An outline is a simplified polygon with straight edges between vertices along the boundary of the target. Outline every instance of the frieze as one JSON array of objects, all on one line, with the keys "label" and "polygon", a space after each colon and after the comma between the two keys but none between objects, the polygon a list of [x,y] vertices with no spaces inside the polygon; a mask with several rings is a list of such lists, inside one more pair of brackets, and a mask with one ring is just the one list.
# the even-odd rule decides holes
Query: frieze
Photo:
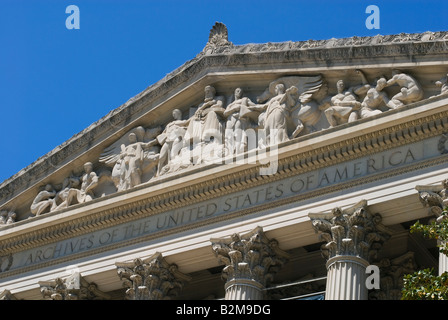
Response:
[{"label": "frieze", "polygon": [[[279,173],[286,168],[287,171],[296,170],[310,170],[334,163],[344,160],[349,160],[360,156],[361,151],[363,154],[377,152],[391,147],[405,144],[445,132],[446,124],[446,114],[440,113],[423,118],[400,124],[385,129],[381,129],[375,133],[369,133],[346,140],[338,142],[332,145],[303,152],[289,158],[279,159]],[[198,195],[205,190],[220,188],[218,183],[203,190],[199,185],[195,185],[193,194]],[[257,168],[253,168],[246,173],[252,177],[258,174],[253,170],[258,170]],[[223,181],[228,184],[228,176]],[[270,179],[277,179],[274,174]],[[443,140],[443,134],[439,142]],[[290,143],[295,143],[295,141],[290,141]],[[301,137],[298,142],[302,141]],[[246,175],[243,170],[243,175]]]}]

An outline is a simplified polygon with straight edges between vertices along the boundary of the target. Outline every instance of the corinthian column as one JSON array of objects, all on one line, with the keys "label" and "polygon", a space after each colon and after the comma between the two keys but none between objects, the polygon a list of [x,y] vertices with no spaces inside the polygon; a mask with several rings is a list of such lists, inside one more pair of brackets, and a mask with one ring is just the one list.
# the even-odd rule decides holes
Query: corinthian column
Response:
[{"label": "corinthian column", "polygon": [[[436,223],[441,223],[445,219],[447,219],[447,215],[443,213],[444,209],[447,205],[448,199],[448,179],[444,179],[439,185],[419,185],[415,188],[419,193],[419,198],[421,202],[424,206],[429,208],[427,214],[436,216]],[[439,267],[438,272],[440,276],[443,272],[448,272],[448,257],[443,253],[439,251]],[[443,245],[446,243],[439,241],[438,245]]]},{"label": "corinthian column", "polygon": [[189,281],[191,277],[178,271],[175,264],[168,264],[159,252],[146,259],[136,259],[131,262],[116,262],[118,275],[122,281],[124,279],[124,286],[128,288],[126,292],[127,299],[132,300],[168,300],[177,295],[182,288],[185,281]]},{"label": "corinthian column", "polygon": [[263,290],[268,282],[272,279],[274,274],[278,271],[289,258],[288,254],[280,249],[276,240],[269,240],[264,233],[260,226],[248,233],[243,235],[234,234],[230,237],[226,238],[219,238],[211,239],[213,251],[220,261],[225,265],[222,274],[226,280],[225,289],[225,300],[262,300],[264,295]]},{"label": "corinthian column", "polygon": [[337,207],[328,213],[310,213],[309,216],[316,231],[321,233],[321,238],[326,242],[322,247],[322,254],[327,261],[326,265],[327,269],[327,282],[325,300],[368,300],[368,290],[366,286],[366,269],[369,264],[369,260],[375,257],[377,250],[381,247],[383,242],[389,237],[389,233],[381,223],[381,217],[377,214],[372,216],[367,209],[367,201],[362,201],[354,206],[343,210]]}]

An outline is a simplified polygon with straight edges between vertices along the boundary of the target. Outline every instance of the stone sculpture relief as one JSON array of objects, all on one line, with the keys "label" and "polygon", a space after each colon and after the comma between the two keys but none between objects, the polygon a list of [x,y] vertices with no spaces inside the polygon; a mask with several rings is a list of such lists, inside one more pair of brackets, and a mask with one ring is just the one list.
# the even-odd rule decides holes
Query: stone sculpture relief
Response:
[{"label": "stone sculpture relief", "polygon": [[373,116],[382,113],[381,106],[385,104],[388,108],[393,109],[397,108],[393,101],[390,100],[387,95],[383,90],[387,86],[387,81],[385,77],[381,77],[376,81],[376,85],[368,89],[366,96],[362,102],[360,107],[359,115],[361,119]]},{"label": "stone sculpture relief", "polygon": [[[175,159],[179,159],[180,152],[184,146],[184,138],[190,119],[186,120],[182,120],[182,113],[179,109],[175,109],[172,114],[174,121],[167,124],[163,132],[157,136],[157,141],[161,146],[158,163],[157,174],[159,176],[167,172],[174,171],[176,170],[176,163]],[[179,169],[183,161],[177,161],[177,163]]]},{"label": "stone sculpture relief", "polygon": [[436,86],[441,88],[440,96],[441,95],[448,94],[448,73],[447,75],[443,77],[439,80],[435,82]]},{"label": "stone sculpture relief", "polygon": [[248,150],[247,129],[257,127],[258,119],[260,113],[256,110],[251,109],[256,105],[250,98],[243,96],[243,89],[239,88],[235,88],[234,99],[226,108],[223,114],[227,120],[226,124],[225,141],[227,150],[232,154],[240,154]]},{"label": "stone sculpture relief", "polygon": [[62,186],[58,192],[51,184],[47,184],[42,191],[40,191],[33,201],[30,209],[31,213],[37,216],[41,215],[43,213],[56,211],[60,209],[66,208],[75,203],[84,203],[92,200],[95,196],[93,191],[98,186],[99,178],[93,170],[93,165],[90,161],[84,164],[84,173],[79,177],[72,175],[64,179]]},{"label": "stone sculpture relief", "polygon": [[160,128],[146,129],[140,126],[126,134],[120,139],[104,150],[99,159],[99,162],[103,163],[112,168],[111,177],[117,191],[127,190],[140,184],[144,181],[155,176],[159,159],[160,147],[159,143],[156,137],[160,134]]},{"label": "stone sculpture relief", "polygon": [[386,86],[390,86],[395,84],[399,85],[401,89],[400,92],[395,95],[391,98],[392,102],[398,107],[404,105],[421,100],[423,97],[423,91],[420,85],[415,78],[408,74],[403,73],[398,70],[392,70],[392,78],[388,80]]},{"label": "stone sculpture relief", "polygon": [[[195,165],[214,163],[224,157],[238,155],[254,149],[261,149],[297,138],[301,136],[383,113],[423,99],[423,88],[414,77],[394,69],[389,80],[384,76],[380,76],[370,84],[362,70],[355,69],[353,79],[359,76],[359,81],[346,87],[346,79],[336,80],[336,93],[332,94],[327,81],[323,75],[303,76],[284,76],[270,82],[264,91],[256,97],[246,96],[242,87],[236,86],[228,104],[224,93],[217,94],[216,90],[211,84],[204,87],[204,100],[199,104],[191,117],[183,120],[181,108],[172,111],[173,121],[153,128],[136,127],[128,132],[104,150],[98,159],[93,159],[85,165],[84,174],[80,177],[72,176],[65,179],[59,188],[49,184],[36,196],[30,208],[31,213],[36,216],[68,207],[73,204],[86,202],[102,195],[127,190],[158,177],[171,173],[175,173]],[[217,26],[210,38],[212,43],[226,39],[224,30]],[[442,88],[443,93],[447,92],[446,76],[435,83]],[[247,133],[249,129],[257,133],[255,141],[250,141]],[[102,168],[100,174],[93,172],[93,163]]]},{"label": "stone sculpture relief", "polygon": [[3,225],[8,225],[14,223],[17,215],[16,214],[14,211],[6,210],[2,210],[4,211],[0,211],[0,226]]},{"label": "stone sculpture relief", "polygon": [[418,185],[414,188],[419,192],[419,200],[424,206],[429,208],[429,215],[435,215],[439,219],[445,219],[446,217],[442,213],[447,204],[448,196],[448,179],[444,179],[440,184],[436,185]]},{"label": "stone sculpture relief", "polygon": [[30,209],[31,213],[37,216],[38,216],[50,209],[53,205],[54,201],[54,197],[56,196],[56,192],[51,184],[47,184],[44,189],[45,190],[40,191],[36,197],[34,199]]}]

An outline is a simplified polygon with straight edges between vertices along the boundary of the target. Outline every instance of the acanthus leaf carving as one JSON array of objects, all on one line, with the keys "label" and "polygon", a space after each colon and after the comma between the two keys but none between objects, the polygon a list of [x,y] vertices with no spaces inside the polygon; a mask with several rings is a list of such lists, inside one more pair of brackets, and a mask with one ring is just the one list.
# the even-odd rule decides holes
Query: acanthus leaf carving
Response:
[{"label": "acanthus leaf carving", "polygon": [[53,300],[110,300],[110,295],[99,290],[96,284],[92,282],[90,283],[81,276],[78,272],[75,272],[66,278],[59,278],[49,281],[40,281],[39,284],[41,293],[44,299]]},{"label": "acanthus leaf carving", "polygon": [[191,277],[180,272],[175,264],[169,264],[161,254],[157,252],[153,255],[145,259],[136,258],[131,262],[117,262],[116,265],[118,275],[123,282],[123,286],[127,289],[126,294],[127,299],[132,300],[168,300],[178,295],[183,286],[185,281],[191,280]]},{"label": "acanthus leaf carving", "polygon": [[368,261],[375,257],[378,250],[378,245],[380,246],[389,238],[391,233],[381,223],[381,217],[377,214],[371,214],[367,207],[367,201],[364,200],[346,209],[336,208],[329,213],[308,213],[315,231],[320,233],[325,242],[322,247],[322,254],[327,260],[333,257],[346,255],[359,257]]},{"label": "acanthus leaf carving", "polygon": [[261,227],[258,227],[250,232],[243,235],[234,234],[230,237],[222,238],[211,238],[213,252],[221,263],[226,263],[221,275],[228,281],[235,279],[245,279],[255,281],[264,286],[272,279],[274,275],[289,259],[289,255],[278,247],[278,243],[274,240],[269,240],[265,235]]}]

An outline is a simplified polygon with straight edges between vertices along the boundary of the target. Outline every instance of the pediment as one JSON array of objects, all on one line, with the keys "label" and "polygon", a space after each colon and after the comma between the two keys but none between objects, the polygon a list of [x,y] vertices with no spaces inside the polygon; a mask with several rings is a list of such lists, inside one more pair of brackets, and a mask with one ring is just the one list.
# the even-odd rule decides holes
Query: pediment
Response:
[{"label": "pediment", "polygon": [[[52,198],[66,188],[71,189],[79,189],[86,172],[84,165],[89,162],[98,179],[98,185],[91,196],[96,206],[106,206],[115,197],[124,198],[135,190],[142,190],[144,185],[153,186],[155,194],[169,193],[173,183],[179,188],[188,186],[190,179],[204,183],[224,176],[231,180],[236,171],[251,171],[263,164],[233,166],[199,161],[185,165],[180,161],[161,175],[157,175],[157,166],[163,142],[156,140],[173,120],[173,110],[181,110],[180,122],[192,119],[198,107],[204,103],[204,88],[212,85],[223,102],[221,106],[224,110],[233,102],[235,88],[242,88],[245,96],[255,105],[267,104],[276,97],[275,86],[280,82],[285,84],[285,89],[297,88],[296,106],[290,104],[289,109],[315,110],[317,114],[295,114],[287,128],[287,138],[279,143],[279,159],[285,159],[299,152],[310,152],[319,146],[309,146],[310,141],[325,141],[327,133],[331,139],[322,143],[322,149],[341,141],[363,137],[367,134],[374,134],[392,123],[405,125],[413,120],[413,110],[425,117],[446,112],[446,94],[436,82],[445,80],[448,72],[447,50],[448,32],[434,32],[370,37],[262,44],[232,45],[220,27],[213,29],[208,43],[198,55],[70,139],[0,185],[0,211],[15,214],[13,223],[2,226],[10,231],[16,223],[22,226],[36,218],[36,212],[31,210],[33,202],[46,185],[51,185]],[[378,113],[348,122],[348,118],[332,126],[324,112],[333,104],[331,98],[338,94],[337,83],[343,79],[346,89],[367,85],[374,90],[377,78],[392,79],[395,71],[412,78],[418,83],[421,96],[404,102],[402,108],[393,109],[383,103],[377,108]],[[141,154],[145,163],[140,169],[138,182],[119,187],[120,182],[114,181],[114,168],[127,143],[130,133],[134,133],[142,151],[131,150]],[[72,210],[82,211],[86,195],[78,191],[70,195],[74,200],[69,204],[57,203],[52,211],[47,206],[39,214],[39,219],[44,219],[46,215],[55,218],[60,213]],[[394,83],[380,91],[390,100],[400,92],[403,86]],[[254,130],[260,128],[259,115],[267,110],[249,111],[248,120]],[[428,103],[436,104],[431,114],[422,106]],[[220,122],[225,131],[227,120],[220,113]],[[360,105],[366,95],[366,91],[356,96]],[[133,173],[122,171],[127,183]],[[299,122],[304,126],[299,133],[293,133]],[[78,178],[78,185],[70,186],[70,178]],[[356,132],[358,123],[362,125],[362,131]]]}]

